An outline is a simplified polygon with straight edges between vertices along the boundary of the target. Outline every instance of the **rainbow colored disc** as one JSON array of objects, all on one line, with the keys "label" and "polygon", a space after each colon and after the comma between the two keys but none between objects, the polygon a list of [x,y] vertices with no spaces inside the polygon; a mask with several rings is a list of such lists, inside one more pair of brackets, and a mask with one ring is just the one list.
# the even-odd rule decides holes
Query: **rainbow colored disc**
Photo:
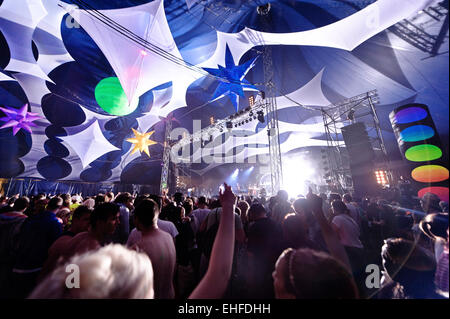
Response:
[{"label": "rainbow colored disc", "polygon": [[438,159],[442,156],[442,152],[440,148],[434,145],[428,144],[420,144],[422,145],[417,145],[410,148],[406,150],[405,155],[406,159],[410,161],[417,162],[425,162],[434,160]]},{"label": "rainbow colored disc", "polygon": [[394,121],[395,123],[402,124],[410,123],[414,122],[419,121],[427,117],[428,115],[427,111],[425,109],[418,107],[411,107],[402,110],[395,114]]},{"label": "rainbow colored disc", "polygon": [[440,182],[445,180],[449,178],[449,173],[448,169],[442,166],[438,165],[423,165],[425,166],[420,166],[414,169],[411,173],[412,178],[418,182],[427,183]]},{"label": "rainbow colored disc", "polygon": [[430,138],[434,136],[435,132],[434,133],[434,129],[429,126],[423,125],[416,125],[409,127],[400,132],[400,136],[399,137],[400,141],[407,142],[415,142],[425,140]]},{"label": "rainbow colored disc", "polygon": [[434,186],[436,187],[427,187],[420,190],[419,189],[418,196],[418,197],[422,198],[424,194],[428,192],[432,193],[436,195],[440,198],[440,200],[448,202],[449,200],[449,188],[447,187],[438,187]]}]

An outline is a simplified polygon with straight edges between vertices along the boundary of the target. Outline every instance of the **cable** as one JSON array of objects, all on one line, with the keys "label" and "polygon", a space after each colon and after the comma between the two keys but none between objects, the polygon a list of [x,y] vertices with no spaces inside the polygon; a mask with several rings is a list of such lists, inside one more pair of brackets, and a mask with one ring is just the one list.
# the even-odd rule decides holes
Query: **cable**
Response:
[{"label": "cable", "polygon": [[203,69],[178,57],[177,57],[161,48],[157,46],[152,44],[134,33],[128,29],[122,26],[111,19],[82,0],[72,0],[76,4],[85,9],[86,13],[87,13],[104,24],[125,37],[130,40],[158,55],[176,64],[187,68],[193,71],[220,81],[235,84],[245,84],[241,81],[230,81],[229,79],[223,78],[219,76],[213,75]]}]

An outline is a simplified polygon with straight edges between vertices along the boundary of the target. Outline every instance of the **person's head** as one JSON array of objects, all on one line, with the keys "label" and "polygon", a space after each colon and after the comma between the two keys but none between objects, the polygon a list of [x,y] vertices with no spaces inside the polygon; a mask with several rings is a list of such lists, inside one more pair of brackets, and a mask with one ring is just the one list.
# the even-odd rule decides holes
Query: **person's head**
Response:
[{"label": "person's head", "polygon": [[271,212],[270,218],[279,224],[281,224],[286,215],[292,212],[293,212],[292,204],[287,201],[283,201],[285,202],[278,202],[273,208]]},{"label": "person's head", "polygon": [[184,208],[186,217],[187,215],[188,217],[193,210],[193,201],[189,198],[185,200],[182,205]]},{"label": "person's head", "polygon": [[116,228],[119,223],[119,215],[120,209],[118,205],[114,203],[103,203],[96,207],[93,211],[90,216],[90,225],[92,230],[99,233],[103,235],[112,235]]},{"label": "person's head", "polygon": [[162,208],[162,204],[163,200],[161,196],[153,194],[152,194],[148,196],[148,198],[153,200],[158,204],[158,208],[160,212]]},{"label": "person's head", "polygon": [[[153,270],[151,262],[149,258],[146,254],[135,251],[118,244],[112,244],[93,251],[89,251],[83,254],[72,257],[67,264],[58,267],[35,288],[29,297],[31,299],[151,299],[154,297],[153,282]],[[66,269],[70,265],[76,265],[79,272],[79,288],[68,288],[66,283],[69,274]]]},{"label": "person's head", "polygon": [[237,203],[237,207],[240,209],[241,213],[241,219],[243,222],[247,222],[248,220],[248,213],[250,206],[247,201],[241,200]]},{"label": "person's head", "polygon": [[341,196],[337,193],[330,193],[329,196],[329,202],[331,203],[335,200],[339,200],[339,201],[341,200]]},{"label": "person's head", "polygon": [[347,214],[349,214],[349,210],[346,205],[345,203],[340,200],[334,200],[331,204],[334,215]]},{"label": "person's head", "polygon": [[148,230],[157,227],[157,222],[159,213],[159,209],[158,205],[154,200],[150,199],[143,199],[136,207],[134,211],[134,216],[138,230],[142,231],[143,230]]},{"label": "person's head", "polygon": [[105,202],[113,202],[115,200],[115,196],[113,192],[107,192],[105,195]]},{"label": "person's head", "polygon": [[73,195],[75,196],[72,196],[71,200],[73,204],[80,204],[82,200],[81,196],[77,195]]},{"label": "person's head", "polygon": [[216,199],[217,200],[213,200],[210,205],[210,208],[211,210],[214,209],[221,207],[221,205],[220,200]]},{"label": "person's head", "polygon": [[287,191],[283,190],[279,190],[277,194],[277,198],[278,202],[286,202],[288,199],[288,195]]},{"label": "person's head", "polygon": [[439,204],[440,207],[442,212],[448,213],[449,211],[449,205],[448,203],[444,201],[440,201]]},{"label": "person's head", "polygon": [[131,207],[134,201],[133,196],[128,192],[123,192],[125,193],[121,193],[115,198],[114,202],[118,204],[121,204],[127,207]]},{"label": "person's head", "polygon": [[351,203],[353,201],[352,196],[348,193],[347,193],[343,195],[343,199],[344,203]]},{"label": "person's head", "polygon": [[63,203],[63,199],[59,197],[52,197],[48,202],[47,206],[47,210],[52,212],[56,212],[61,208]]},{"label": "person's head", "polygon": [[93,210],[87,207],[88,206],[80,205],[74,211],[72,215],[72,221],[70,229],[72,232],[76,234],[81,232],[88,231],[90,224],[90,216]]},{"label": "person's head", "polygon": [[91,209],[94,209],[95,205],[95,200],[91,198],[86,199],[83,203],[84,206],[86,206]]},{"label": "person's head", "polygon": [[150,197],[149,196],[148,194],[141,194],[143,195],[138,195],[135,199],[134,201],[134,205],[135,207],[139,205],[140,203],[141,202],[146,199]]},{"label": "person's head", "polygon": [[436,213],[441,212],[441,209],[439,205],[440,201],[440,199],[436,194],[430,193],[429,192],[424,194],[420,200],[421,206],[424,212],[428,214],[429,213]]},{"label": "person's head", "polygon": [[295,250],[290,248],[283,252],[276,263],[273,274],[275,295],[276,299],[353,299],[358,298],[358,290],[351,274],[342,263],[324,252],[320,252],[310,249],[304,248]]},{"label": "person's head", "polygon": [[32,214],[37,214],[45,211],[48,203],[48,200],[44,198],[45,199],[39,199],[35,201]]},{"label": "person's head", "polygon": [[13,206],[15,202],[18,198],[17,198],[13,196],[14,197],[9,198],[8,201],[8,205],[12,207],[13,207]]},{"label": "person's head", "polygon": [[419,223],[419,227],[423,233],[435,241],[438,237],[447,240],[447,230],[449,226],[449,217],[447,213],[436,213],[434,214],[429,214],[424,217]]},{"label": "person's head", "polygon": [[284,237],[285,242],[289,244],[288,248],[289,247],[294,248],[300,248],[305,241],[308,235],[308,224],[306,219],[304,215],[300,215],[293,213],[286,215],[282,223],[283,239]]},{"label": "person's head", "polygon": [[106,202],[106,196],[103,194],[98,194],[95,198],[95,204],[94,206],[96,207],[101,204],[105,202]]},{"label": "person's head", "polygon": [[421,246],[412,241],[401,238],[390,238],[385,240],[382,250],[382,261],[384,269],[389,278],[400,284],[404,288],[404,292],[407,296],[415,298],[425,298],[434,293],[434,277],[436,266],[436,262],[432,253]]},{"label": "person's head", "polygon": [[293,207],[296,213],[300,215],[306,215],[310,213],[310,208],[308,200],[304,198],[299,198],[295,200],[293,204]]},{"label": "person's head", "polygon": [[183,194],[184,193],[178,192],[177,191],[174,195],[174,201],[178,204],[182,203],[183,202],[185,198]]},{"label": "person's head", "polygon": [[267,216],[267,213],[263,205],[259,204],[254,204],[250,206],[250,208],[248,212],[248,217],[249,221],[254,221],[259,219],[264,218]]},{"label": "person's head", "polygon": [[22,212],[22,213],[28,208],[30,204],[30,201],[26,195],[15,200],[14,203],[13,210],[17,212]]},{"label": "person's head", "polygon": [[207,201],[206,197],[202,196],[201,195],[198,199],[197,206],[202,209],[207,208]]},{"label": "person's head", "polygon": [[60,196],[63,200],[63,207],[65,207],[69,208],[72,203],[71,198],[72,197],[68,194],[61,194]]}]

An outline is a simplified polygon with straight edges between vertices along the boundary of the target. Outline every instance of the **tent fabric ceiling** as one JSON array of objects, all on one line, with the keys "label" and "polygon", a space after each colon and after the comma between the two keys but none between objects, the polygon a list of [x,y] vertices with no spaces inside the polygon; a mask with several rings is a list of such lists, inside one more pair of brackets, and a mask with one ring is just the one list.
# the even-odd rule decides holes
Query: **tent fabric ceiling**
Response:
[{"label": "tent fabric ceiling", "polygon": [[[220,81],[202,68],[217,69],[226,66],[225,55],[227,45],[237,66],[258,57],[244,79],[264,91],[263,45],[271,45],[276,97],[279,111],[282,152],[289,152],[306,146],[326,146],[319,108],[377,88],[380,101],[377,110],[389,152],[393,157],[400,156],[387,114],[394,108],[408,102],[416,101],[428,105],[444,142],[448,136],[448,37],[439,51],[444,53],[431,57],[388,31],[391,25],[407,18],[424,27],[431,35],[439,32],[440,24],[417,13],[420,9],[440,1],[373,1],[327,0],[280,1],[244,0],[213,1],[79,0],[5,0],[0,2],[0,106],[18,108],[29,103],[29,111],[42,116],[31,134],[21,129],[15,136],[10,128],[0,129],[0,177],[37,177],[52,180],[78,180],[88,182],[110,181],[131,184],[159,184],[166,118],[171,114],[174,127],[184,128],[192,132],[194,120],[200,120],[203,128],[208,125],[211,116],[219,120],[237,112],[227,96],[211,101]],[[258,154],[268,154],[267,142],[261,131],[266,125],[253,121],[239,128],[250,134],[247,138],[232,136],[218,146],[207,148],[204,155],[210,155],[210,148],[232,160],[231,151],[244,145],[245,158]],[[132,129],[144,132],[156,131],[150,138],[158,143],[150,146],[150,157],[144,153],[132,153],[133,145],[125,140],[134,137]],[[131,31],[145,41],[143,46],[118,33],[110,26],[114,23]],[[117,108],[127,115],[113,114],[99,99],[106,96],[108,103],[118,103]],[[218,165],[204,163],[196,166],[198,174],[205,174]],[[271,9],[266,19],[258,14],[256,8],[270,2]],[[239,109],[246,109],[251,91],[246,91],[239,99]],[[109,26],[92,15],[99,12],[112,19]],[[203,154],[197,152],[194,157],[201,160]]]}]

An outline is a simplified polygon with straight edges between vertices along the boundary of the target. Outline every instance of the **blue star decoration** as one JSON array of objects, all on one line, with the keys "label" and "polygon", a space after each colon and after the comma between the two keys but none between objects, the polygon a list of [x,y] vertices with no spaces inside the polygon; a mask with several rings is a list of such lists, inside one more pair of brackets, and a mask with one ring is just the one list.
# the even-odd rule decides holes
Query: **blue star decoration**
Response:
[{"label": "blue star decoration", "polygon": [[203,68],[209,73],[224,80],[219,83],[210,101],[210,103],[226,95],[229,97],[234,106],[236,111],[238,111],[239,96],[244,97],[244,89],[256,91],[260,90],[246,80],[244,78],[248,72],[255,64],[258,57],[253,58],[241,65],[236,65],[228,45],[226,47],[225,63],[225,67],[218,65],[218,69]]}]

